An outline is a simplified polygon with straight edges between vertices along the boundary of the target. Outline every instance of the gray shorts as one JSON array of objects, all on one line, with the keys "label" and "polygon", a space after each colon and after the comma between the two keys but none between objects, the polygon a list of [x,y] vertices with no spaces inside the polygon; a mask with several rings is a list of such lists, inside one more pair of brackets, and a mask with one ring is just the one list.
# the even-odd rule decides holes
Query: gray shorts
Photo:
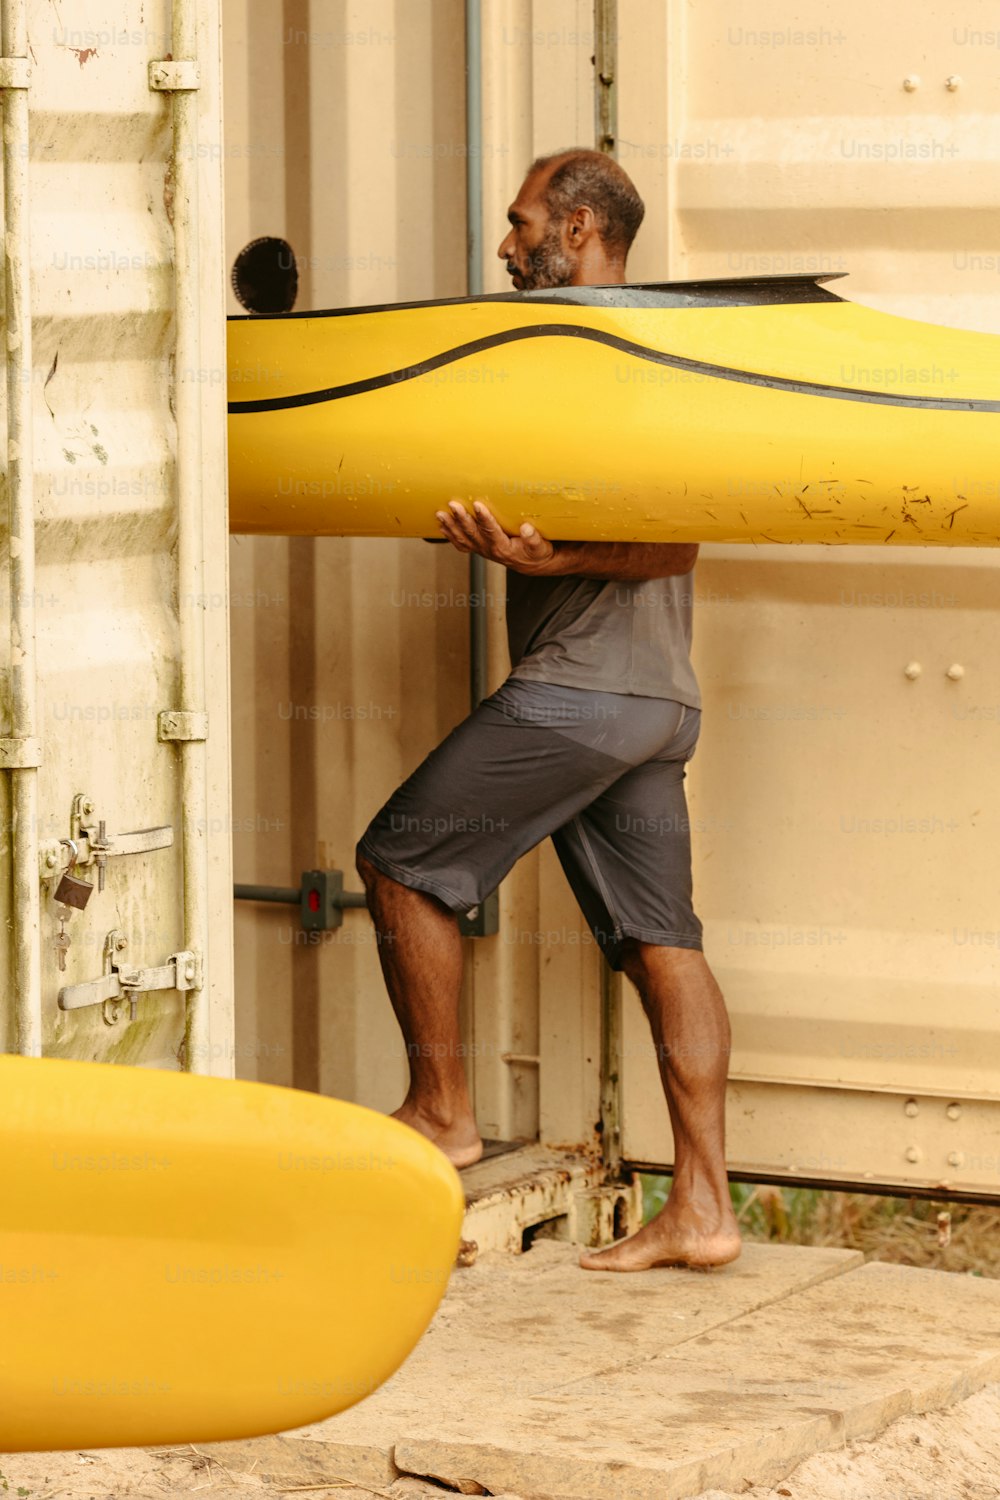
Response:
[{"label": "gray shorts", "polygon": [[509,678],[435,749],[377,813],[359,843],[359,851],[384,875],[434,896],[453,912],[465,912],[493,892],[518,858],[548,835],[595,939],[613,968],[621,969],[621,946],[626,935],[651,944],[701,949],[702,926],[692,907],[690,833],[684,790],[685,764],[695,752],[701,711],[675,701],[567,687]]}]

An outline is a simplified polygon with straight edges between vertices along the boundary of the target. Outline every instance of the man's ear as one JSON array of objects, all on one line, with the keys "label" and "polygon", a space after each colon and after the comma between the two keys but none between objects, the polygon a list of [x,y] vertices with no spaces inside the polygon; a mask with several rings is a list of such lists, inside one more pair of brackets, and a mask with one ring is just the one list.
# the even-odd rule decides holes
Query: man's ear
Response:
[{"label": "man's ear", "polygon": [[586,205],[580,205],[569,217],[567,223],[567,230],[569,241],[574,248],[579,248],[596,230],[596,220],[592,209]]}]

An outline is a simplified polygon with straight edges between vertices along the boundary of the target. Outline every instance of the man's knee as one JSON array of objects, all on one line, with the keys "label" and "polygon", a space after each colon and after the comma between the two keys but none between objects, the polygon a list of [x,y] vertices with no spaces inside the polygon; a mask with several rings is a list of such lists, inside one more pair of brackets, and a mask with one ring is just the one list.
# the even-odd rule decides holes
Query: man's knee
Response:
[{"label": "man's knee", "polygon": [[623,939],[619,956],[622,970],[642,994],[648,971],[644,950],[648,945],[643,944],[636,938],[630,936]]},{"label": "man's knee", "polygon": [[704,964],[704,955],[700,949],[649,943],[628,935],[623,940],[620,952],[620,960],[623,971],[643,996],[650,983],[660,975],[672,975]]}]

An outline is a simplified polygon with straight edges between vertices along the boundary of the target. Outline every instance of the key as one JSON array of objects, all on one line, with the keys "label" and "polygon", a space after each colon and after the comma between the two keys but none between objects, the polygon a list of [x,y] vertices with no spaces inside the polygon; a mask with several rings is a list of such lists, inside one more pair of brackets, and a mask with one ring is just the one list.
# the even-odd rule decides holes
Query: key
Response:
[{"label": "key", "polygon": [[60,930],[54,940],[54,945],[57,952],[59,970],[65,972],[66,964],[66,954],[71,942],[70,936],[65,930],[65,926],[69,913],[65,912],[59,916]]}]

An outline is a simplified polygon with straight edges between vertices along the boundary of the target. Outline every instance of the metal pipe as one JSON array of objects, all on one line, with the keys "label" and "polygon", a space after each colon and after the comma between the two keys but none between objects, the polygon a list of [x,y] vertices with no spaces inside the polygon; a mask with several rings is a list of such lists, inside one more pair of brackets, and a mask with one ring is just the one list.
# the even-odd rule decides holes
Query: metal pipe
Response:
[{"label": "metal pipe", "polygon": [[[600,1075],[602,1135],[601,1140],[603,1161],[611,1172],[618,1173],[621,1160],[623,1105],[621,1079],[622,982],[615,975],[606,961],[602,959],[600,986],[601,1032],[601,1071]],[[617,158],[617,0],[594,0],[594,101],[595,147],[613,158]]]},{"label": "metal pipe", "polygon": [[[177,376],[175,394],[180,658],[179,663],[179,709],[197,715],[205,712],[205,657],[203,560],[201,386],[196,376],[201,366],[198,183],[198,96],[196,88],[181,87],[172,91],[173,161],[175,178],[174,233],[176,360]],[[201,956],[199,986],[187,992],[184,1058],[187,1071],[208,1072],[211,1055],[209,1016],[208,936],[207,755],[205,738],[180,739],[184,928],[184,948]],[[172,11],[172,57],[175,63],[194,62],[197,56],[198,0],[174,0]]]},{"label": "metal pipe", "polygon": [[[476,296],[483,292],[482,206],[483,200],[482,106],[482,27],[481,0],[465,0],[466,141],[467,296]],[[474,710],[486,695],[488,683],[487,580],[486,560],[472,553],[469,563],[470,626],[469,633],[470,665],[470,705]]]},{"label": "metal pipe", "polygon": [[38,764],[35,593],[35,541],[32,430],[32,343],[29,248],[30,242],[27,0],[3,0],[0,40],[3,97],[4,259],[6,326],[7,457],[10,643],[10,737],[4,741],[2,764],[11,767],[11,834],[12,854],[13,978],[17,1051],[24,1056],[42,1056],[40,929],[40,889],[37,842],[37,768]]},{"label": "metal pipe", "polygon": [[[234,900],[250,900],[295,905],[300,905],[302,894],[301,888],[291,888],[267,885],[238,884],[234,886]],[[351,892],[341,891],[331,900],[334,906],[344,909],[367,908],[367,898],[363,892]]]},{"label": "metal pipe", "polygon": [[294,905],[299,905],[301,898],[301,889],[266,885],[242,884],[234,884],[234,899],[258,901]]}]

